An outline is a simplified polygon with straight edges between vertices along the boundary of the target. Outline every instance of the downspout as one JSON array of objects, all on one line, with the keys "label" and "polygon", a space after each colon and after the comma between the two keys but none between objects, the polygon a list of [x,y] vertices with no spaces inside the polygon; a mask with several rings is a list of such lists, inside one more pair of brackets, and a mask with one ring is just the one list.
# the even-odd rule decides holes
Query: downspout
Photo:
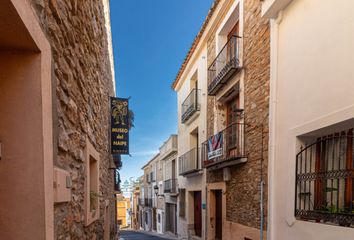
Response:
[{"label": "downspout", "polygon": [[269,130],[269,138],[268,169],[268,224],[267,239],[274,239],[274,218],[275,204],[274,200],[276,199],[274,195],[275,193],[275,164],[276,142],[276,128],[277,124],[276,120],[277,100],[278,59],[278,48],[279,26],[282,20],[284,12],[280,11],[276,19],[271,19],[270,22],[271,31],[270,38],[270,89]]}]

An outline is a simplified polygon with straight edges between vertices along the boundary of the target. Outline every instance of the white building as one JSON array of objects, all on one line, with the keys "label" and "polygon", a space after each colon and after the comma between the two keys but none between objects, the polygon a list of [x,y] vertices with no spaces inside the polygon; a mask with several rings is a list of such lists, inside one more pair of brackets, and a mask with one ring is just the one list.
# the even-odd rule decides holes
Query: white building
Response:
[{"label": "white building", "polygon": [[341,239],[350,240],[354,239],[354,224],[353,146],[354,110],[354,73],[353,69],[354,57],[354,0],[264,0],[263,5],[263,16],[271,19],[271,53],[270,110],[269,201],[268,239],[277,240],[316,240]]},{"label": "white building", "polygon": [[178,203],[178,237],[184,239],[188,239],[192,237],[205,239],[206,233],[205,223],[206,219],[206,178],[205,169],[202,168],[201,153],[201,145],[207,138],[206,128],[207,94],[207,62],[206,58],[207,52],[207,45],[202,45],[204,46],[194,53],[186,68],[181,72],[181,76],[174,86],[174,89],[177,93],[178,111],[178,159],[177,166],[179,175],[178,178],[179,192]]},{"label": "white building", "polygon": [[177,139],[177,135],[171,135],[167,141],[160,147],[160,153],[161,165],[162,169],[160,169],[162,178],[162,181],[159,182],[159,196],[162,196],[163,200],[162,202],[163,206],[160,210],[160,216],[158,216],[158,224],[160,224],[161,233],[166,232],[170,234],[177,235],[177,207],[178,185],[177,178],[178,174],[177,167]]}]

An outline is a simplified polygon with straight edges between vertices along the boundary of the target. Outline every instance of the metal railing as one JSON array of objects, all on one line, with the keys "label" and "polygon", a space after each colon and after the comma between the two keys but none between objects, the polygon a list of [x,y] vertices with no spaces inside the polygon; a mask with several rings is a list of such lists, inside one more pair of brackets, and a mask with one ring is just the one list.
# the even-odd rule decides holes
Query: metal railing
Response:
[{"label": "metal railing", "polygon": [[194,172],[198,171],[202,168],[201,167],[199,163],[199,148],[194,148],[179,157],[179,175],[183,175]]},{"label": "metal railing", "polygon": [[296,177],[295,200],[295,215],[297,219],[311,221],[334,224],[349,227],[354,227],[354,164],[353,155],[354,151],[353,144],[353,133],[350,129],[349,131],[322,137],[309,145],[301,146],[300,151],[296,157]]},{"label": "metal railing", "polygon": [[223,130],[217,134],[210,138],[202,144],[202,157],[203,167],[207,167],[223,162],[240,158],[246,158],[245,147],[245,123],[233,123]]},{"label": "metal railing", "polygon": [[155,182],[156,180],[156,176],[155,172],[150,172],[150,182]]},{"label": "metal railing", "polygon": [[234,73],[240,68],[240,62],[239,58],[240,52],[240,37],[236,36],[232,36],[219,53],[208,69],[208,95],[215,95],[216,93],[222,86],[232,75]]},{"label": "metal railing", "polygon": [[177,193],[177,179],[169,179],[164,181],[164,193]]},{"label": "metal railing", "polygon": [[182,104],[182,115],[181,120],[183,124],[185,122],[192,117],[195,113],[196,112],[200,110],[200,90],[194,88],[187,97]]}]

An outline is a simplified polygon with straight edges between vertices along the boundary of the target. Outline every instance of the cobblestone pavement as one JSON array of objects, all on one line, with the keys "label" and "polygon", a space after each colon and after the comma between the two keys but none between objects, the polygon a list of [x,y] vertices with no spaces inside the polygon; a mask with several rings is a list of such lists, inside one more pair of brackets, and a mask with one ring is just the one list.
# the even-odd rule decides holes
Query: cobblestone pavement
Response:
[{"label": "cobblestone pavement", "polygon": [[120,240],[156,240],[164,240],[169,239],[171,238],[166,238],[154,235],[149,234],[145,234],[145,233],[138,231],[140,232],[135,231],[123,230],[120,234]]}]

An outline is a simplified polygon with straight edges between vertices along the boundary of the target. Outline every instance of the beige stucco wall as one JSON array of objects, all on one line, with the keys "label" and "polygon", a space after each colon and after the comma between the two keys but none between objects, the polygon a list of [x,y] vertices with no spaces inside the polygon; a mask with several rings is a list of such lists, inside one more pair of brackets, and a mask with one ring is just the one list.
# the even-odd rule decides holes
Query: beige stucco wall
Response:
[{"label": "beige stucco wall", "polygon": [[[354,117],[354,74],[353,70],[354,54],[354,2],[343,0],[336,1],[328,0],[294,0],[271,22],[271,63],[271,85],[270,152],[270,179],[270,210],[269,225],[270,229],[268,239],[280,240],[284,239],[291,240],[306,240],[353,239],[354,233],[353,229],[322,224],[298,221],[294,217],[295,154],[298,150],[298,136]],[[272,7],[272,2],[278,2],[269,0],[263,5],[265,14]]]},{"label": "beige stucco wall", "polygon": [[1,18],[0,25],[0,46],[1,50],[0,55],[0,135],[1,149],[0,172],[0,239],[54,239],[53,234],[53,153],[52,130],[51,59],[50,47],[28,3],[17,0],[7,0],[1,2],[0,7]]},{"label": "beige stucco wall", "polygon": [[[177,92],[178,114],[178,156],[176,160],[176,167],[178,173],[179,165],[178,158],[182,155],[191,150],[191,141],[190,134],[194,129],[198,128],[199,142],[199,148],[206,139],[206,120],[207,98],[207,66],[206,57],[207,51],[205,43],[204,47],[200,50],[200,54],[197,55],[196,60],[190,67],[185,77],[181,81],[182,83]],[[186,188],[186,214],[185,218],[178,217],[178,224],[177,228],[179,237],[186,239],[188,235],[188,229],[193,223],[193,204],[192,199],[188,198],[189,192],[192,191],[202,191],[202,204],[206,202],[206,181],[205,172],[203,169],[203,174],[188,177],[178,176],[178,188]],[[199,112],[196,113],[188,123],[184,124],[181,123],[181,107],[183,102],[192,90],[190,80],[197,73],[198,87],[200,90],[200,104],[201,108]],[[206,234],[205,232],[206,210],[202,208],[202,239],[204,239]],[[179,212],[179,205],[178,205],[177,213]]]}]

